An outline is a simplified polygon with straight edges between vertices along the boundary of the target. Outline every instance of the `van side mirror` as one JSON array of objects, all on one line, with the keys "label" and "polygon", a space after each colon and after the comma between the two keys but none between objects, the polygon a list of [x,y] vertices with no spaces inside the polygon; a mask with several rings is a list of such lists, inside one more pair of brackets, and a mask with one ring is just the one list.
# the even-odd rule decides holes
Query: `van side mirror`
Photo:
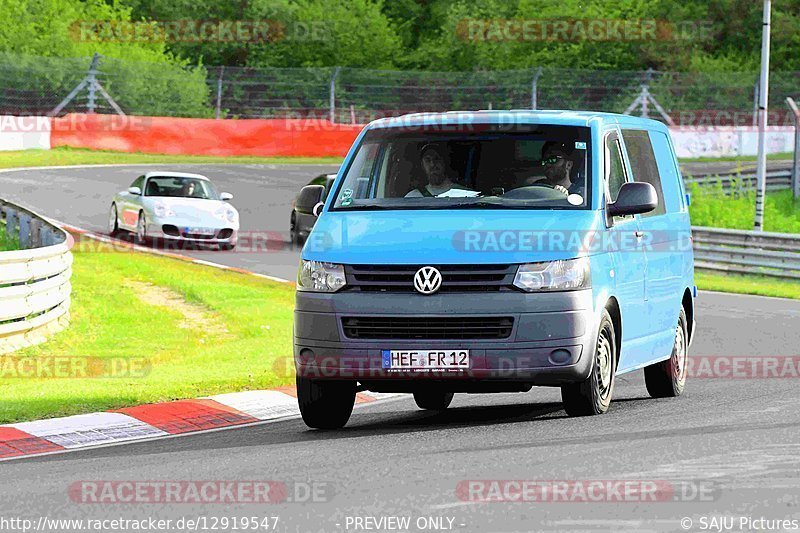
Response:
[{"label": "van side mirror", "polygon": [[622,185],[615,202],[607,204],[607,214],[610,216],[626,216],[650,212],[658,206],[658,197],[655,189],[651,184],[644,182],[629,182]]},{"label": "van side mirror", "polygon": [[311,214],[317,217],[317,209],[314,207],[321,202],[325,189],[323,185],[308,185],[302,188],[296,200],[295,208],[298,213],[305,214]]},{"label": "van side mirror", "polygon": [[226,192],[222,192],[221,194],[220,192],[220,200],[225,201],[229,201],[233,199],[233,195],[230,193]]},{"label": "van side mirror", "polygon": [[132,186],[127,189],[127,192],[133,195],[141,195],[142,193],[140,188],[138,187]]}]

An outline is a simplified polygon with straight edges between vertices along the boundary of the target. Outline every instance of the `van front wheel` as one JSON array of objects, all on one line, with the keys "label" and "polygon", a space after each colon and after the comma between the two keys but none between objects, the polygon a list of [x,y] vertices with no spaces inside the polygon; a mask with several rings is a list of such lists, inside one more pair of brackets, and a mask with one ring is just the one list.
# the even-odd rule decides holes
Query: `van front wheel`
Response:
[{"label": "van front wheel", "polygon": [[308,427],[318,429],[335,429],[342,428],[348,421],[354,406],[356,394],[356,383],[348,381],[314,380],[297,376],[296,380],[298,403],[303,420]]},{"label": "van front wheel", "polygon": [[664,361],[645,367],[644,371],[646,387],[652,398],[676,397],[681,395],[685,387],[688,362],[688,330],[685,310],[681,308],[672,351],[670,358]]},{"label": "van front wheel", "polygon": [[597,415],[605,413],[610,405],[614,387],[617,358],[616,338],[613,323],[607,310],[604,310],[600,323],[596,348],[593,359],[591,372],[585,380],[577,383],[561,386],[561,392],[564,408],[569,416],[582,416]]}]

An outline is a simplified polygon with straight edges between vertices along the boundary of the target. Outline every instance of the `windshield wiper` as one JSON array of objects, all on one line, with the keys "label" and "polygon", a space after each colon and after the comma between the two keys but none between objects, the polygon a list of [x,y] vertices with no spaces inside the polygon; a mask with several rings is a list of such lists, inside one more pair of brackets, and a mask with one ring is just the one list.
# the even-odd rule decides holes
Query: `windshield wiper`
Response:
[{"label": "windshield wiper", "polygon": [[333,208],[336,210],[357,210],[361,209],[368,210],[381,210],[394,209],[393,207],[380,204],[370,203],[368,204],[351,204],[347,206],[340,206]]},{"label": "windshield wiper", "polygon": [[476,202],[465,202],[438,206],[433,207],[439,209],[458,209],[481,208],[513,209],[523,207],[511,206],[507,205],[500,202],[478,201]]}]

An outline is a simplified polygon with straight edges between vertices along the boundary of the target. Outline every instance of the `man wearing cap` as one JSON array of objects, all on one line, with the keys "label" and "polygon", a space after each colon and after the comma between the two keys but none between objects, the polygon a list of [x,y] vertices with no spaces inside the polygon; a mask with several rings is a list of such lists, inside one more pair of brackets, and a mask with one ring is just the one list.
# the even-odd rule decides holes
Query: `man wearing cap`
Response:
[{"label": "man wearing cap", "polygon": [[420,159],[423,170],[427,178],[427,184],[412,190],[404,196],[408,198],[444,196],[462,197],[476,196],[477,193],[451,181],[446,171],[447,167],[447,152],[443,144],[426,144],[420,151]]}]

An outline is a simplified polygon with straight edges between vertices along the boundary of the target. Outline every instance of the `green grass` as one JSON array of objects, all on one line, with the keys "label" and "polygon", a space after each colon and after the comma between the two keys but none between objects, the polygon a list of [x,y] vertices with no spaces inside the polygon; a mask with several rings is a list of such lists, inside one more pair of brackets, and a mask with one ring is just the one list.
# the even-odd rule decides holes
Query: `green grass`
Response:
[{"label": "green grass", "polygon": [[705,290],[785,298],[800,299],[800,283],[792,280],[783,280],[764,276],[714,273],[706,271],[696,271],[695,276],[695,282],[700,290]]},{"label": "green grass", "polygon": [[15,250],[19,249],[19,244],[16,239],[10,238],[7,236],[5,223],[0,223],[0,251],[8,251]]},{"label": "green grass", "polygon": [[[225,392],[275,387],[292,382],[291,353],[293,286],[152,255],[137,253],[78,251],[75,256],[70,327],[43,344],[14,353],[14,357],[42,358],[60,356],[109,358],[144,357],[152,366],[146,377],[96,377],[39,379],[0,377],[3,400],[0,404],[0,423],[67,415]],[[131,280],[167,288],[204,310],[206,321],[190,321],[174,306],[156,305],[141,300],[134,289],[125,285]],[[228,329],[209,328],[206,320]]]},{"label": "green grass", "polygon": [[[683,163],[704,162],[750,162],[755,163],[758,157],[754,156],[723,156],[721,157],[707,157],[685,158],[680,158],[679,162]],[[775,153],[767,154],[767,160],[792,160],[793,155],[790,151],[783,153]]]},{"label": "green grass", "polygon": [[[690,184],[691,201],[690,210],[692,225],[722,228],[752,230],[755,211],[755,189],[740,189],[736,194],[726,194],[719,183],[715,185],[706,185]],[[766,197],[764,218],[765,232],[800,233],[800,201],[795,202],[791,190],[769,191]]]},{"label": "green grass", "polygon": [[31,150],[0,152],[0,168],[100,164],[113,164],[166,163],[171,164],[188,163],[211,164],[341,164],[342,158],[336,157],[269,157],[243,156],[231,157],[132,153],[69,148],[61,147],[50,150]]}]

